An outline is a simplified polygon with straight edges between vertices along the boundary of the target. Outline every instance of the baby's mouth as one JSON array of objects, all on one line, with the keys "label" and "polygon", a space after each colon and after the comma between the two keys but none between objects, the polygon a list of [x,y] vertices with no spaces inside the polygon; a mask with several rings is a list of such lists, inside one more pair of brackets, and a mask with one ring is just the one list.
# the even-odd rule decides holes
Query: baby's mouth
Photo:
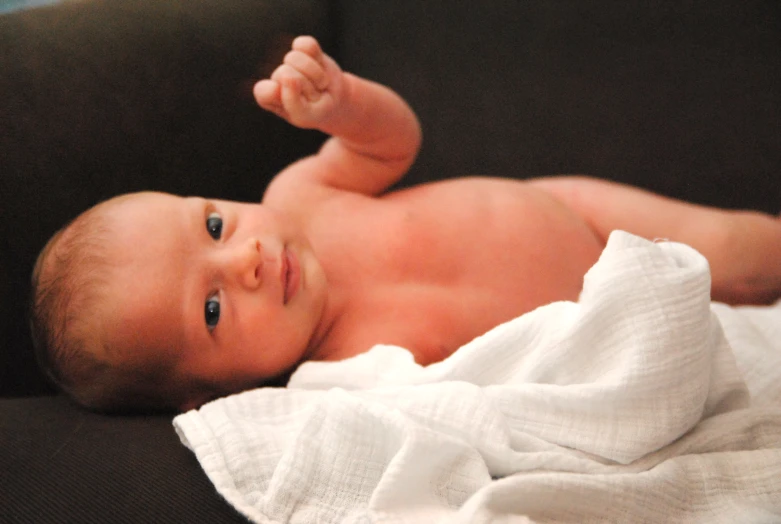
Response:
[{"label": "baby's mouth", "polygon": [[283,286],[283,304],[287,304],[295,295],[298,289],[300,276],[300,268],[298,260],[294,253],[285,247],[283,250],[281,258],[282,263],[281,274],[281,278]]}]

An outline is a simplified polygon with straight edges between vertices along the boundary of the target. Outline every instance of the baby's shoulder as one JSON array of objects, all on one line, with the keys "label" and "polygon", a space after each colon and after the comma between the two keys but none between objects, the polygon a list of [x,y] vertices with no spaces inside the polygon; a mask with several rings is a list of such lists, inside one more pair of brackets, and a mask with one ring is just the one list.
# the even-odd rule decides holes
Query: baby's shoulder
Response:
[{"label": "baby's shoulder", "polygon": [[306,215],[319,212],[323,205],[336,199],[343,199],[349,192],[298,177],[281,175],[276,177],[270,182],[265,191],[262,200],[264,205],[271,206],[298,215]]}]

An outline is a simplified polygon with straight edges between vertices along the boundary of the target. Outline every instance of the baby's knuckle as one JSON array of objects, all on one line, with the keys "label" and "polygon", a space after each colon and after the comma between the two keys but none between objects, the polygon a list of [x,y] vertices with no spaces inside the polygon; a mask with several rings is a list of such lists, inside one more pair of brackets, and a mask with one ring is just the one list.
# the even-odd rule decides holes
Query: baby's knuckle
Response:
[{"label": "baby's knuckle", "polygon": [[295,50],[292,50],[288,51],[283,59],[283,62],[287,64],[292,64],[297,62],[300,57],[300,51]]}]

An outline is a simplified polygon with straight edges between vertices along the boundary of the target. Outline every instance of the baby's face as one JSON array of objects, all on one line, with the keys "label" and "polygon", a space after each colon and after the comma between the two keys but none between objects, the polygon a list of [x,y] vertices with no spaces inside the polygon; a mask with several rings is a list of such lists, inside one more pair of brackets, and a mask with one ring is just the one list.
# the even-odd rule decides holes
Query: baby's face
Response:
[{"label": "baby's face", "polygon": [[[179,197],[155,193],[142,193],[122,199],[111,211],[112,235],[117,241],[111,245],[116,278],[110,284],[105,331],[117,356],[132,364],[170,366],[177,380],[192,380],[217,386],[220,392],[236,391],[285,372],[307,356],[317,332],[324,308],[327,287],[323,271],[307,240],[287,217],[262,205]],[[208,398],[190,398],[183,407],[201,403]],[[155,348],[156,354],[147,354],[143,348]]]}]

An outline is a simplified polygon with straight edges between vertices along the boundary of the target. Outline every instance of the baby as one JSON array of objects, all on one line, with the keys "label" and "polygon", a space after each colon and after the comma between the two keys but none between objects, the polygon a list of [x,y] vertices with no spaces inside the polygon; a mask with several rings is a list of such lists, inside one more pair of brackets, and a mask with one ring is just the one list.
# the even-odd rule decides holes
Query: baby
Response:
[{"label": "baby", "polygon": [[558,177],[519,181],[490,178],[459,178],[386,193],[414,161],[421,141],[420,125],[410,107],[391,89],[342,71],[312,37],[297,37],[281,66],[253,87],[258,104],[298,127],[319,129],[331,136],[317,153],[292,164],[274,178],[259,205],[148,192],[121,196],[94,206],[56,234],[42,251],[34,271],[33,332],[42,367],[60,387],[82,405],[99,410],[168,408],[186,410],[219,396],[268,383],[306,360],[336,360],[351,357],[381,343],[407,347],[421,365],[440,361],[466,342],[503,322],[554,300],[577,300],[585,272],[596,262],[612,229],[622,229],[650,239],[663,238],[688,243],[704,254],[712,265],[712,298],[732,303],[768,303],[781,295],[781,221],[770,215],[714,209],[676,201],[622,185],[580,177]]}]

